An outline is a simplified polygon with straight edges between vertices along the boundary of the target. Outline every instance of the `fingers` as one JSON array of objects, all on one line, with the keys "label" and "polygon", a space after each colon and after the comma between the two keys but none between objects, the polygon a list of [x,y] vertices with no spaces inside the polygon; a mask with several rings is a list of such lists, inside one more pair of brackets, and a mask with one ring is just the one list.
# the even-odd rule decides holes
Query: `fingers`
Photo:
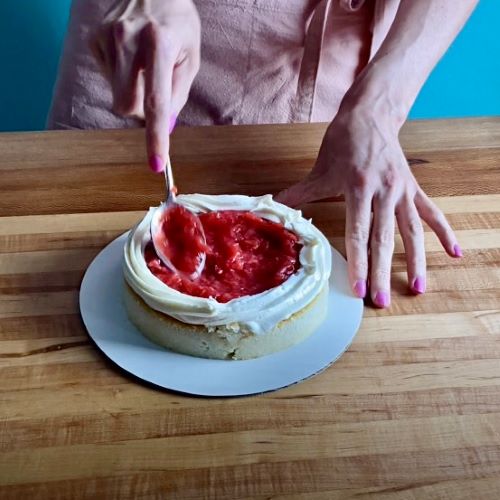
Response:
[{"label": "fingers", "polygon": [[145,84],[144,107],[146,123],[146,141],[150,166],[153,171],[160,172],[164,170],[167,157],[169,153],[169,137],[171,117],[172,76],[175,62],[174,52],[168,43],[167,39],[163,37],[159,28],[151,22],[144,30],[145,41],[144,46],[148,48],[145,52]]},{"label": "fingers", "polygon": [[359,196],[354,194],[346,195],[346,232],[345,236],[349,278],[354,292],[357,297],[361,298],[365,297],[367,288],[368,266],[368,244],[370,232],[371,216],[371,202],[372,198],[369,193],[360,193]]},{"label": "fingers", "polygon": [[394,248],[394,222],[395,204],[392,198],[388,196],[382,197],[376,196],[373,201],[373,219],[371,241],[370,240],[371,258],[370,289],[372,299],[375,305],[382,308],[390,306],[390,284],[392,259]]},{"label": "fingers", "polygon": [[437,235],[443,247],[450,256],[455,257],[462,257],[462,252],[454,233],[441,210],[427,197],[423,191],[419,191],[415,198],[415,205],[421,217]]},{"label": "fingers", "polygon": [[112,77],[116,62],[116,48],[112,32],[109,26],[102,27],[89,39],[89,48],[96,59],[102,71],[108,78],[112,78]]},{"label": "fingers", "polygon": [[127,21],[119,21],[115,23],[109,23],[100,28],[96,34],[90,37],[89,46],[101,69],[111,84],[113,95],[113,111],[124,116],[137,116],[143,118],[143,86],[139,78],[140,71],[144,64],[138,52],[136,41],[131,39],[136,35],[127,26]]},{"label": "fingers", "polygon": [[199,54],[194,53],[189,55],[182,61],[176,64],[173,72],[172,89],[171,104],[172,116],[177,116],[188,100],[189,92],[194,79],[199,69]]},{"label": "fingers", "polygon": [[141,55],[135,48],[135,44],[127,43],[126,38],[134,35],[127,32],[126,22],[118,22],[112,26],[111,30],[114,41],[115,51],[115,65],[111,80],[113,91],[113,108],[116,113],[126,116],[142,116],[143,87],[139,85],[139,74],[142,66]]},{"label": "fingers", "polygon": [[408,281],[411,290],[417,294],[421,294],[425,292],[426,286],[426,261],[423,226],[418,212],[415,206],[414,200],[409,197],[404,197],[400,202],[396,210],[396,214],[398,225],[405,249],[407,265]]}]

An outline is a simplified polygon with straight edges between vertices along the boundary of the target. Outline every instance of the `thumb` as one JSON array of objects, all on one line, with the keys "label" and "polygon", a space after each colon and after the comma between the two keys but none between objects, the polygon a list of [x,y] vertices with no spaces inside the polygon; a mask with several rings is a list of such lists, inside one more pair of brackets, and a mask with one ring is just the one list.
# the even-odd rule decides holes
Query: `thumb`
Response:
[{"label": "thumb", "polygon": [[327,197],[328,195],[325,191],[325,183],[319,178],[308,178],[282,191],[275,196],[275,200],[288,206],[293,207],[306,203]]}]

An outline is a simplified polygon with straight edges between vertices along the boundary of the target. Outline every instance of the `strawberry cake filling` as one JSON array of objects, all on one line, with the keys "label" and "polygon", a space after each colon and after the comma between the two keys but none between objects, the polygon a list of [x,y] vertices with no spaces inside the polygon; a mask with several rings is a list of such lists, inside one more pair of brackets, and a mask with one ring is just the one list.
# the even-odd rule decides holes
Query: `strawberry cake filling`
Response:
[{"label": "strawberry cake filling", "polygon": [[162,251],[167,255],[178,270],[191,270],[195,267],[202,252],[206,253],[205,266],[200,276],[194,279],[185,274],[172,272],[160,260],[150,242],[146,247],[144,255],[147,267],[157,278],[170,287],[181,292],[195,297],[214,298],[217,302],[224,303],[240,297],[258,294],[282,284],[300,268],[299,256],[302,246],[297,235],[286,229],[283,225],[263,218],[249,211],[224,210],[201,213],[199,217],[205,233],[206,245],[186,218],[185,210],[170,210],[169,219],[162,225]]}]

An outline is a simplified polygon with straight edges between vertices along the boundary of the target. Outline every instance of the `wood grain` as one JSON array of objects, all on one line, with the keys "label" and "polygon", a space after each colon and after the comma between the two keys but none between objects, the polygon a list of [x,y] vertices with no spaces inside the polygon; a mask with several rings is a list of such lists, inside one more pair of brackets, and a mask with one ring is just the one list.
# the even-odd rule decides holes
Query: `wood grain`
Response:
[{"label": "wood grain", "polygon": [[[351,348],[331,368],[304,383],[273,393],[243,398],[196,398],[158,390],[135,380],[105,359],[89,339],[79,316],[78,291],[85,268],[104,246],[139,220],[147,207],[162,196],[162,182],[145,168],[143,131],[60,132],[0,135],[0,498],[81,499],[117,498],[334,500],[353,499],[498,499],[500,490],[500,118],[408,123],[400,136],[416,178],[446,214],[466,252],[462,260],[449,259],[426,226],[429,292],[417,298],[407,294],[404,252],[398,235],[393,268],[393,304],[387,312],[366,307],[362,326]],[[302,177],[312,165],[326,125],[312,125],[191,128],[175,131],[172,154],[182,191],[249,193],[275,192]],[[343,251],[344,203],[327,200],[302,207],[338,248]]]}]

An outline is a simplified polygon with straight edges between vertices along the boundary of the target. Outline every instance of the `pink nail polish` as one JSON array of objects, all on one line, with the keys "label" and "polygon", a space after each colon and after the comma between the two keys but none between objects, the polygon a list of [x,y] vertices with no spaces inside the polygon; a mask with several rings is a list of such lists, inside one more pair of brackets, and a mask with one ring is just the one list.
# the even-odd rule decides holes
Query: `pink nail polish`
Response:
[{"label": "pink nail polish", "polygon": [[366,281],[362,280],[357,280],[354,286],[354,291],[357,297],[360,298],[364,298],[366,294]]},{"label": "pink nail polish", "polygon": [[158,173],[163,172],[164,168],[164,163],[162,159],[159,155],[152,155],[149,159],[149,165],[152,171],[156,173]]},{"label": "pink nail polish", "polygon": [[174,129],[176,124],[177,116],[178,115],[175,114],[171,115],[169,125],[169,134],[171,134],[172,133]]},{"label": "pink nail polish", "polygon": [[414,280],[413,285],[413,291],[418,294],[422,294],[425,293],[426,287],[426,282],[425,278],[421,277],[418,277]]},{"label": "pink nail polish", "polygon": [[462,257],[463,255],[462,251],[459,245],[457,244],[455,244],[453,248],[455,258],[456,257]]},{"label": "pink nail polish", "polygon": [[376,305],[382,308],[389,306],[389,297],[387,293],[382,291],[380,291],[376,293],[374,301]]}]

